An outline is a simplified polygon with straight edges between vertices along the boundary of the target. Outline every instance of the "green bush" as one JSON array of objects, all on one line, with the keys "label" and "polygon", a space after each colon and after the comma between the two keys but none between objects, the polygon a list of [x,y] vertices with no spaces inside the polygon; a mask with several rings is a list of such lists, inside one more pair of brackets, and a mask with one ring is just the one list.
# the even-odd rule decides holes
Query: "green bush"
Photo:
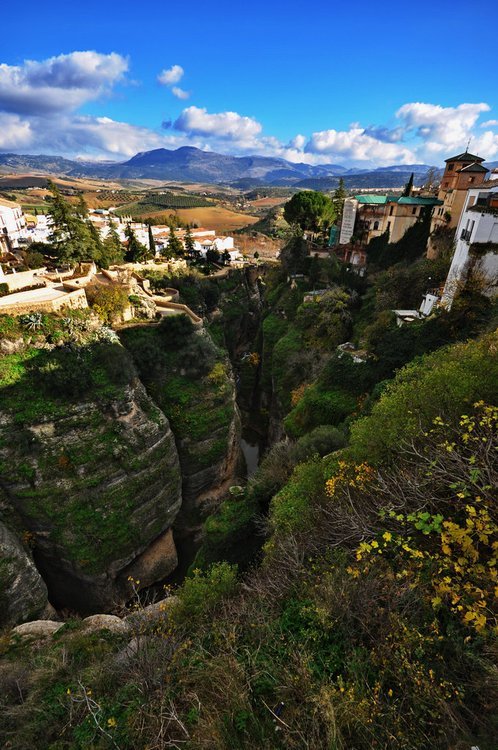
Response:
[{"label": "green bush", "polygon": [[103,322],[112,323],[119,319],[129,304],[127,289],[114,285],[110,286],[106,286],[102,284],[93,284],[86,287],[86,292],[89,304],[99,316]]},{"label": "green bush", "polygon": [[219,606],[224,598],[228,597],[234,591],[237,581],[237,568],[224,562],[214,564],[205,572],[195,569],[191,576],[187,577],[178,593],[178,599],[171,611],[172,618],[175,623],[190,626],[205,618]]},{"label": "green bush", "polygon": [[314,428],[320,425],[338,425],[356,409],[357,402],[354,396],[344,391],[338,390],[324,391],[315,384],[306,389],[302,398],[287,416],[284,421],[284,426],[288,435],[293,438],[301,437]]},{"label": "green bush", "polygon": [[350,451],[355,460],[361,461],[367,459],[375,463],[387,458],[405,440],[416,439],[438,414],[445,414],[448,418],[458,416],[465,408],[482,399],[489,403],[496,403],[498,395],[498,358],[495,353],[498,343],[498,333],[494,332],[479,339],[443,348],[405,366],[391,383],[386,386],[379,401],[373,406],[371,415],[351,425]]},{"label": "green bush", "polygon": [[194,327],[190,318],[185,314],[171,315],[164,316],[159,324],[158,329],[161,341],[164,345],[173,348],[179,347],[184,345],[186,339],[192,335],[194,331]]},{"label": "green bush", "polygon": [[324,456],[334,452],[344,447],[347,443],[347,438],[343,431],[330,425],[321,425],[299,439],[293,448],[293,453],[296,463],[302,462],[317,453],[320,456]]},{"label": "green bush", "polygon": [[321,501],[326,501],[324,469],[321,459],[313,458],[305,463],[298,465],[294,470],[288,482],[271,500],[269,520],[273,536],[279,536],[298,531],[303,532],[307,530],[311,519],[309,513],[315,504]]}]

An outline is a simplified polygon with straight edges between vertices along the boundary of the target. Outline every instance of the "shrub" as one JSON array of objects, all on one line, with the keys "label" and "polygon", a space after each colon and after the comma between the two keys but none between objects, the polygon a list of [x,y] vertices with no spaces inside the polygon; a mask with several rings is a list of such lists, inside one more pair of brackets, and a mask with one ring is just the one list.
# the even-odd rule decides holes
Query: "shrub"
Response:
[{"label": "shrub", "polygon": [[205,572],[195,569],[190,577],[186,578],[178,594],[178,600],[170,612],[174,623],[189,626],[205,618],[217,608],[225,597],[229,596],[235,589],[237,577],[237,568],[224,562],[214,564]]},{"label": "shrub", "polygon": [[24,256],[24,261],[26,265],[29,269],[35,269],[40,268],[46,265],[46,261],[43,254],[41,252],[33,251],[27,251]]},{"label": "shrub", "polygon": [[355,410],[357,403],[355,397],[345,391],[337,390],[328,391],[322,390],[315,384],[307,388],[302,398],[287,416],[284,421],[285,429],[288,435],[294,438],[302,437],[308,431],[320,425],[336,425],[340,423]]},{"label": "shrub", "polygon": [[91,366],[87,352],[83,348],[75,349],[65,347],[53,352],[49,360],[38,370],[42,377],[42,385],[50,396],[60,399],[68,398],[73,399],[84,396],[92,389],[93,383]]},{"label": "shrub", "polygon": [[406,366],[399,372],[394,381],[385,388],[380,399],[373,407],[371,415],[351,425],[351,437],[350,450],[356,461],[367,457],[374,463],[388,457],[401,441],[416,437],[438,414],[443,413],[449,417],[455,417],[460,410],[482,398],[492,404],[497,399],[498,364],[496,349],[498,342],[498,335],[496,331],[479,340],[451,346],[434,352]]},{"label": "shrub", "polygon": [[337,428],[330,425],[322,425],[317,427],[307,434],[300,438],[293,448],[293,456],[298,463],[307,459],[316,453],[320,456],[324,456],[345,447],[347,440],[344,432]]},{"label": "shrub", "polygon": [[158,329],[161,340],[166,346],[173,348],[181,347],[185,344],[185,340],[193,334],[194,328],[192,321],[187,315],[183,314],[177,315],[168,315],[163,317],[159,325]]},{"label": "shrub", "polygon": [[108,286],[101,284],[94,284],[86,287],[86,293],[90,305],[104,322],[109,323],[113,323],[119,319],[129,304],[128,295],[126,289],[116,285]]}]

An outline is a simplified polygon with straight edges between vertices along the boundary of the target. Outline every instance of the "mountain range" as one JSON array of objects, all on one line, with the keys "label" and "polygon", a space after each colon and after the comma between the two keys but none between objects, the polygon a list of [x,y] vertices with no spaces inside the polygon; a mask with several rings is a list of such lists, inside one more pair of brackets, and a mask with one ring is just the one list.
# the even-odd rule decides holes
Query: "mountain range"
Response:
[{"label": "mountain range", "polygon": [[349,169],[338,164],[312,165],[289,162],[282,158],[258,156],[247,156],[239,157],[204,151],[193,147],[183,147],[175,150],[157,149],[138,153],[125,162],[87,162],[73,160],[58,156],[38,155],[0,154],[0,170],[4,172],[24,173],[33,171],[72,177],[90,177],[102,179],[154,179],[167,181],[196,182],[230,185],[244,190],[263,185],[300,187],[312,189],[334,189],[342,176],[347,188],[394,188],[404,186],[413,171],[415,175],[415,184],[422,184],[430,167],[424,164],[396,165],[371,169]]}]

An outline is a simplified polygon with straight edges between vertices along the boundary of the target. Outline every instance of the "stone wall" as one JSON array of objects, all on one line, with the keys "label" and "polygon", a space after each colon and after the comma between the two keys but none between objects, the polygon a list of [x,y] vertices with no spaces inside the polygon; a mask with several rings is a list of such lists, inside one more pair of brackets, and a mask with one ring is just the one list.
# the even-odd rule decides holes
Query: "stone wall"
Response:
[{"label": "stone wall", "polygon": [[9,305],[2,305],[0,310],[1,314],[7,314],[17,316],[33,312],[43,312],[47,313],[60,311],[64,309],[80,309],[89,307],[84,289],[79,289],[50,300],[35,300],[29,301],[29,292],[26,293],[27,298],[25,303],[19,302]]}]

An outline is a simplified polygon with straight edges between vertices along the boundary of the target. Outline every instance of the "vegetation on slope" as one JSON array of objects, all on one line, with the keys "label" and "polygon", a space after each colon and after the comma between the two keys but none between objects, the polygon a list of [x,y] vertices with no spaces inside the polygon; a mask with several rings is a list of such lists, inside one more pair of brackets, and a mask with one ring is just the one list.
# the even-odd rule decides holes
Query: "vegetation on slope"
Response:
[{"label": "vegetation on slope", "polygon": [[[33,658],[29,644],[6,643],[3,701],[4,735],[15,749],[31,744],[48,747],[142,748],[181,742],[185,748],[358,748],[446,748],[459,742],[492,750],[495,736],[492,695],[497,683],[490,649],[496,621],[492,598],[495,586],[496,520],[492,486],[496,480],[496,462],[492,448],[496,436],[497,410],[483,401],[496,402],[496,333],[437,353],[402,371],[352,435],[350,447],[322,459],[316,456],[299,465],[284,489],[272,501],[264,561],[238,585],[234,569],[224,562],[188,579],[169,613],[140,630],[140,645],[122,661],[123,638],[99,635],[83,638],[76,625],[38,651],[36,671],[28,680],[23,668]],[[364,434],[376,434],[388,448],[372,460]],[[421,409],[417,392],[408,382],[416,377],[423,393],[436,392],[431,405]],[[410,411],[419,417],[404,429]],[[437,399],[446,384],[444,401]],[[392,442],[391,432],[403,436]]]}]

